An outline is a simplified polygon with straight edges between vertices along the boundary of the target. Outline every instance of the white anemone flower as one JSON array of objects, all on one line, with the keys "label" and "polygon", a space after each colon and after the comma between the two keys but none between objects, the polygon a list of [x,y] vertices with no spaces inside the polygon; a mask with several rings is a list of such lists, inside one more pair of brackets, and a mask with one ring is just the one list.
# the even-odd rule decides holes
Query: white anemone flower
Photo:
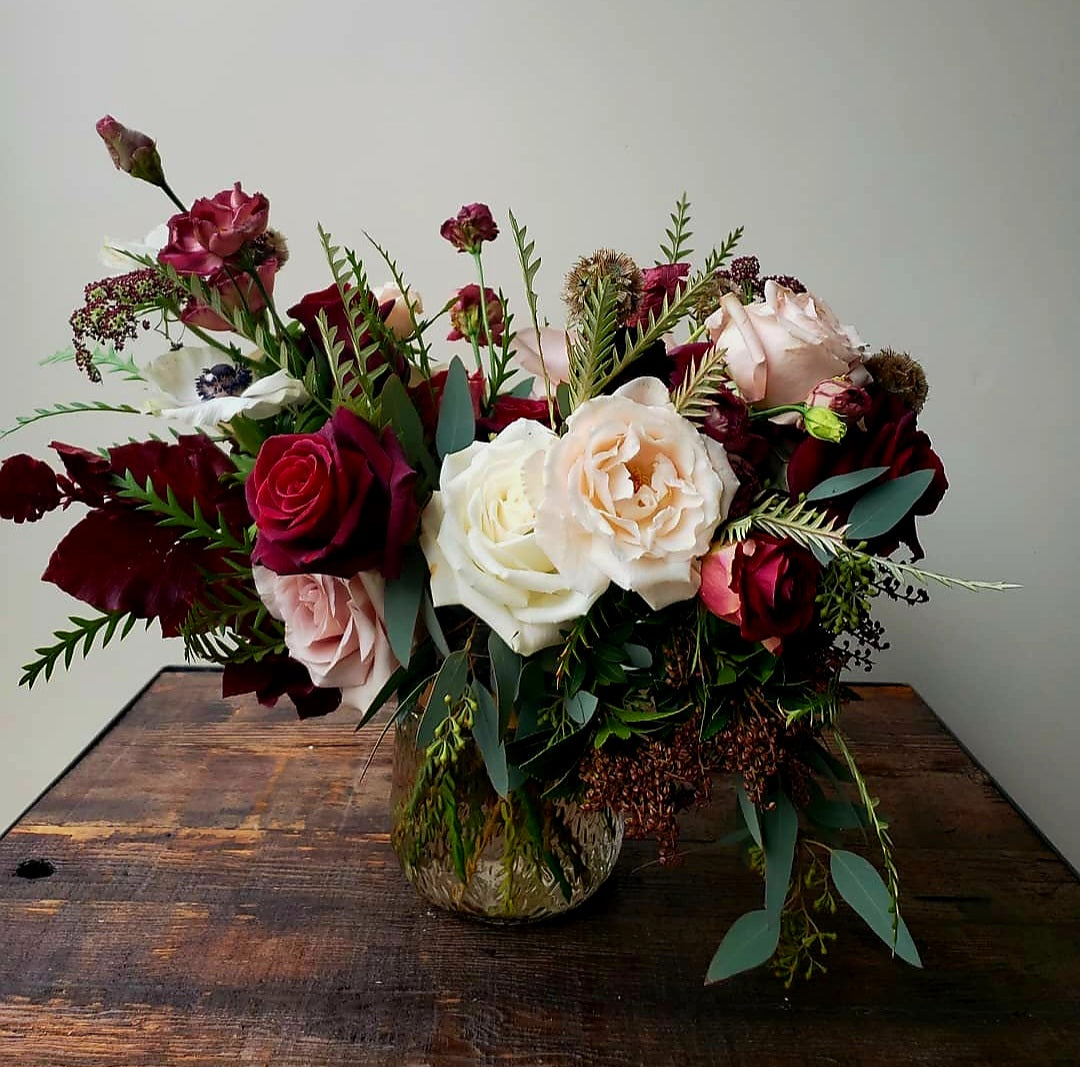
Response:
[{"label": "white anemone flower", "polygon": [[159,225],[147,234],[143,241],[133,241],[123,242],[115,241],[106,236],[98,256],[100,264],[115,273],[126,273],[139,269],[140,265],[130,258],[127,253],[155,258],[169,241],[169,227],[167,222]]},{"label": "white anemone flower", "polygon": [[224,360],[223,354],[210,348],[183,347],[165,353],[142,370],[146,380],[159,393],[150,400],[150,408],[153,413],[198,427],[211,428],[240,415],[256,420],[274,416],[286,406],[304,404],[311,398],[303,384],[283,370],[253,380],[250,371]]}]

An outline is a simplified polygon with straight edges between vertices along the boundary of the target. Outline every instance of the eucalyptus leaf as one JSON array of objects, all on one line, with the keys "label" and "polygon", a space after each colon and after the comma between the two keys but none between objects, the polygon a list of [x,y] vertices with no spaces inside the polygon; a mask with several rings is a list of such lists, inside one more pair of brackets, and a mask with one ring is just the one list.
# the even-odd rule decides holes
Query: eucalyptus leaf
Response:
[{"label": "eucalyptus leaf", "polygon": [[451,654],[444,662],[437,676],[427,703],[417,734],[417,747],[424,751],[433,741],[436,728],[448,716],[447,696],[451,705],[460,698],[466,687],[468,672],[468,662],[464,649]]},{"label": "eucalyptus leaf", "polygon": [[474,719],[472,731],[483,758],[486,768],[493,787],[500,796],[507,797],[510,787],[505,746],[500,739],[499,711],[491,692],[485,687],[475,682],[472,688],[478,704]]},{"label": "eucalyptus leaf", "polygon": [[387,380],[380,395],[380,404],[383,415],[389,422],[408,460],[414,467],[421,466],[432,481],[438,481],[438,472],[426,445],[422,421],[400,378],[392,374]]},{"label": "eucalyptus leaf", "polygon": [[535,380],[535,377],[530,377],[516,384],[511,390],[509,395],[516,398],[530,398],[532,395],[532,391]]},{"label": "eucalyptus leaf", "polygon": [[775,806],[764,813],[763,821],[766,883],[765,897],[766,911],[778,921],[788,891],[798,830],[798,816],[791,802],[785,793],[781,792],[776,795]]},{"label": "eucalyptus leaf", "polygon": [[588,691],[580,690],[571,697],[566,698],[564,704],[566,712],[574,722],[581,726],[586,726],[595,713],[598,703],[598,698]]},{"label": "eucalyptus leaf", "polygon": [[500,737],[504,734],[517,698],[524,661],[522,657],[508,646],[495,631],[491,631],[488,640],[488,651],[491,662],[500,723]]},{"label": "eucalyptus leaf", "polygon": [[572,403],[571,392],[569,384],[565,382],[562,382],[557,385],[556,392],[556,399],[558,411],[564,420],[571,414],[572,408]]},{"label": "eucalyptus leaf", "polygon": [[780,927],[778,919],[762,909],[744,914],[732,924],[716,952],[709,966],[706,977],[706,984],[715,983],[758,966],[769,960],[776,950],[779,941]]},{"label": "eucalyptus leaf", "polygon": [[363,712],[355,729],[358,730],[368,723],[386,703],[399,687],[405,682],[408,673],[403,667],[398,667],[391,675],[376,694]]},{"label": "eucalyptus leaf", "polygon": [[436,432],[436,444],[440,458],[464,449],[475,439],[475,416],[467,372],[460,358],[455,357],[451,363],[442,393]]},{"label": "eucalyptus leaf", "polygon": [[932,470],[920,470],[882,484],[871,489],[854,504],[848,516],[848,525],[844,535],[846,541],[853,542],[869,540],[887,533],[908,514],[929,486],[936,473]]},{"label": "eucalyptus leaf", "polygon": [[405,556],[399,577],[386,581],[384,596],[384,620],[387,634],[391,647],[401,666],[408,667],[411,656],[415,631],[427,574],[427,565],[421,553],[413,552]]},{"label": "eucalyptus leaf", "polygon": [[913,966],[922,967],[922,962],[904,920],[899,917],[896,927],[896,939],[894,945],[894,917],[890,893],[877,871],[865,858],[845,850],[834,850],[831,855],[830,868],[832,879],[839,893],[877,935],[898,955]]},{"label": "eucalyptus leaf", "polygon": [[740,810],[745,824],[758,847],[763,847],[763,837],[757,809],[746,793],[741,781],[737,786],[737,797]]},{"label": "eucalyptus leaf", "polygon": [[633,667],[643,669],[651,667],[653,663],[653,657],[651,651],[647,648],[643,646],[630,643],[625,643],[623,649],[629,662]]},{"label": "eucalyptus leaf", "polygon": [[434,645],[441,655],[445,657],[450,654],[449,647],[436,613],[429,590],[425,588],[422,599],[421,608],[424,623]]},{"label": "eucalyptus leaf", "polygon": [[831,477],[825,480],[814,487],[806,494],[806,501],[812,502],[830,499],[837,497],[872,483],[888,470],[888,466],[875,466]]}]

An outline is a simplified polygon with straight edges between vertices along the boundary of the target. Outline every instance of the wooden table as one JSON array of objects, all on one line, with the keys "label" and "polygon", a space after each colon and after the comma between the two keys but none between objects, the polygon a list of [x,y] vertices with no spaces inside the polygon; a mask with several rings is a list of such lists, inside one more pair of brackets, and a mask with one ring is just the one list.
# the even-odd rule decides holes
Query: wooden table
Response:
[{"label": "wooden table", "polygon": [[[268,711],[249,699],[220,699],[217,673],[166,670],[0,842],[0,1064],[4,1067],[170,1067],[174,1065],[529,1067],[687,1067],[691,1065],[1080,1064],[1080,885],[908,687],[867,687],[845,719],[865,771],[893,821],[907,920],[926,962],[923,972],[891,960],[885,948],[847,912],[835,920],[840,936],[829,975],[788,991],[764,972],[705,989],[701,982],[712,952],[731,921],[759,901],[762,887],[731,850],[707,845],[731,828],[731,796],[687,820],[685,862],[677,869],[659,868],[651,842],[628,842],[611,882],[594,901],[564,920],[521,929],[495,929],[431,910],[406,885],[387,843],[388,742],[360,787],[359,771],[378,733],[372,727],[355,734],[347,714],[301,723],[286,706]],[[32,880],[13,873],[27,859],[48,860],[56,873]]]}]

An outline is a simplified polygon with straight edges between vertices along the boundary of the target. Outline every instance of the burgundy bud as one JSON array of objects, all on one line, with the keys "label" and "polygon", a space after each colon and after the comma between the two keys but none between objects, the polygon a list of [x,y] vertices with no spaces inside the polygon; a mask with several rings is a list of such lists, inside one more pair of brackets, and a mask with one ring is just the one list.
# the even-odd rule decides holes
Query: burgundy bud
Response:
[{"label": "burgundy bud", "polygon": [[160,158],[154,140],[140,131],[129,129],[110,115],[106,115],[96,123],[96,130],[103,140],[117,169],[159,187],[165,187],[165,178]]}]

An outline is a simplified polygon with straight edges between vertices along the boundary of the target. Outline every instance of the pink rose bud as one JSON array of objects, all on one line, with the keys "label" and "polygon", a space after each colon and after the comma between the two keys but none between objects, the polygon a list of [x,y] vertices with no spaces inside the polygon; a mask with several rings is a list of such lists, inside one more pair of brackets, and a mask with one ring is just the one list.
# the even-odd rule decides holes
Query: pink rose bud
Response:
[{"label": "pink rose bud", "polygon": [[153,139],[141,132],[128,128],[107,114],[96,123],[96,130],[105,143],[116,168],[159,187],[165,187],[165,178],[160,158]]},{"label": "pink rose bud", "polygon": [[497,236],[499,231],[488,206],[480,203],[463,206],[455,217],[445,221],[440,228],[440,234],[461,252],[476,253],[484,241],[493,241]]},{"label": "pink rose bud", "polygon": [[862,417],[869,411],[871,404],[870,396],[863,388],[855,386],[849,377],[842,376],[822,380],[810,392],[805,401],[808,406],[825,408],[845,419],[856,420]]}]

